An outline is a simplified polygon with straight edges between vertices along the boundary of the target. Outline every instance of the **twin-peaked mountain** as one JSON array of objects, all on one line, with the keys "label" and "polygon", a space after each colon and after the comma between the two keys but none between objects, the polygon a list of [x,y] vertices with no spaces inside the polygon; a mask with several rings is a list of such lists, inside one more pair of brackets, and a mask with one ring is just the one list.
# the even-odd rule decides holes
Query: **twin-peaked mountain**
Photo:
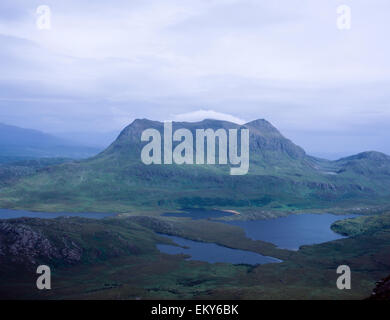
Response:
[{"label": "twin-peaked mountain", "polygon": [[[219,129],[224,129],[227,131],[230,129],[237,129],[238,133],[242,129],[249,129],[250,135],[250,150],[255,153],[266,155],[270,152],[274,153],[278,153],[282,156],[290,157],[294,159],[303,158],[305,154],[304,150],[294,144],[289,140],[283,137],[278,130],[265,120],[255,120],[244,125],[240,125],[225,121],[207,119],[200,122],[172,122],[173,131],[183,128],[190,130],[195,138],[197,129],[211,129],[215,131]],[[140,159],[140,151],[145,144],[141,140],[141,135],[144,130],[151,129],[155,129],[159,131],[163,141],[164,123],[145,119],[137,119],[130,125],[125,128],[113,144],[99,156],[115,153],[126,155],[133,154]]]},{"label": "twin-peaked mountain", "polygon": [[143,119],[136,120],[122,131],[118,137],[105,151],[90,159],[48,167],[29,177],[24,178],[14,185],[0,190],[0,202],[2,207],[46,210],[101,211],[127,211],[135,209],[155,209],[162,210],[186,207],[196,207],[294,209],[386,204],[390,196],[390,157],[380,153],[369,152],[336,161],[329,161],[315,158],[306,154],[304,150],[286,138],[266,120],[257,120],[241,125],[229,122],[209,119],[199,122],[173,122],[173,131],[183,128],[190,130],[195,137],[196,129],[249,129],[250,168],[247,175],[233,176],[229,175],[230,165],[215,165],[178,165],[174,164],[146,165],[141,161],[141,150],[147,143],[141,141],[142,132],[147,129],[157,129],[163,138],[164,123]]}]

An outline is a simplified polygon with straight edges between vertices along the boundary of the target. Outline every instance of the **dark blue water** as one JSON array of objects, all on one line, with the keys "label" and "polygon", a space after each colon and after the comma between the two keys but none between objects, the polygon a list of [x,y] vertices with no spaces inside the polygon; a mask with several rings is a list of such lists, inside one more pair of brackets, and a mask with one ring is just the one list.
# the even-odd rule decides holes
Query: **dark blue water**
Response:
[{"label": "dark blue water", "polygon": [[224,217],[233,215],[233,213],[226,212],[217,210],[210,210],[194,209],[190,209],[181,213],[165,213],[161,216],[172,217],[190,218],[194,220],[207,219],[212,219]]},{"label": "dark blue water", "polygon": [[[317,244],[339,239],[344,237],[332,231],[330,227],[333,222],[349,218],[356,217],[356,215],[309,214],[302,214],[300,215],[293,215],[267,220],[241,221],[230,221],[225,223],[238,226],[245,230],[247,237],[256,240],[261,240],[275,244],[280,248],[294,250],[298,250],[300,246],[305,245]],[[163,216],[184,217],[191,218],[195,220],[204,219],[213,219],[232,215],[232,213],[214,210],[189,209],[184,213],[167,213]]]},{"label": "dark blue water", "polygon": [[48,219],[60,217],[81,217],[95,219],[101,219],[106,217],[115,216],[115,213],[69,213],[65,212],[59,213],[35,212],[18,210],[0,209],[0,219],[8,219],[24,217],[35,218],[41,218]]},{"label": "dark blue water", "polygon": [[330,228],[331,224],[336,221],[348,218],[356,217],[356,215],[343,215],[321,214],[303,214],[299,215],[290,215],[286,217],[282,217],[268,220],[242,221],[234,221],[226,222],[232,225],[239,226],[245,230],[247,237],[256,240],[261,240],[275,244],[280,248],[294,250],[298,250],[300,246],[305,245],[317,244],[339,239],[344,237],[334,232]]},{"label": "dark blue water", "polygon": [[237,264],[248,264],[253,265],[260,264],[281,262],[279,259],[261,255],[253,252],[228,248],[211,243],[196,242],[178,237],[164,235],[164,237],[168,237],[181,246],[186,247],[186,248],[162,244],[157,245],[157,247],[161,252],[169,254],[184,254],[192,256],[188,260],[194,260],[205,261],[211,263],[215,263],[219,262]]}]

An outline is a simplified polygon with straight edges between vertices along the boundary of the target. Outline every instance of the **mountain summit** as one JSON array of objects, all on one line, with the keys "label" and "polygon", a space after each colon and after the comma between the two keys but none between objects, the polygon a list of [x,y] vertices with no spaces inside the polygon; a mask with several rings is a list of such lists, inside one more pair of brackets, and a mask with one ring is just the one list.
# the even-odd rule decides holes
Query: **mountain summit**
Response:
[{"label": "mountain summit", "polygon": [[55,211],[73,210],[82,211],[115,211],[122,212],[147,209],[160,210],[179,209],[185,207],[226,208],[238,208],[242,210],[273,209],[284,210],[387,204],[390,193],[390,160],[388,156],[377,153],[365,153],[336,161],[329,161],[315,158],[306,154],[304,150],[283,136],[274,126],[264,119],[255,120],[242,125],[224,121],[208,119],[198,122],[173,122],[173,131],[184,127],[194,133],[198,129],[249,129],[250,143],[250,163],[249,174],[242,176],[229,176],[229,165],[162,165],[145,165],[140,158],[141,150],[146,143],[141,141],[142,131],[153,128],[163,133],[164,122],[138,119],[125,128],[108,148],[97,156],[86,160],[58,165],[43,169],[33,176],[22,179],[13,185],[0,190],[0,202],[3,207]]},{"label": "mountain summit", "polygon": [[[272,158],[290,157],[295,159],[305,157],[306,154],[304,150],[287,139],[271,124],[267,121],[263,119],[252,121],[242,125],[237,124],[226,121],[210,119],[206,119],[198,122],[172,122],[173,130],[184,128],[188,129],[195,135],[195,129],[210,129],[214,130],[223,129],[240,129],[244,128],[249,129],[250,135],[250,151],[263,157],[269,155],[269,151],[273,153]],[[141,147],[145,143],[141,143],[141,135],[144,130],[149,129],[155,129],[163,134],[164,123],[162,122],[145,119],[136,119],[131,124],[124,128],[116,140],[103,154],[115,152],[124,152],[128,154],[135,151],[138,158]]]}]

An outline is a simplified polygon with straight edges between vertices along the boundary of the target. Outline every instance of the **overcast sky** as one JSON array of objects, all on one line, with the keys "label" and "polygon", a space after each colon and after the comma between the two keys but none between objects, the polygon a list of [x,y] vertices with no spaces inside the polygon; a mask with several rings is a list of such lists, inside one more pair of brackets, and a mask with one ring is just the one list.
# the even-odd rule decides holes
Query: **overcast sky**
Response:
[{"label": "overcast sky", "polygon": [[[204,118],[220,118],[240,122],[261,118],[267,119],[287,136],[314,154],[346,154],[369,150],[377,150],[390,153],[390,58],[390,2],[386,0],[167,0],[93,0],[40,1],[30,0],[0,0],[0,122],[52,132],[106,132],[120,129],[136,118],[148,118],[158,120],[198,120]],[[351,30],[340,30],[337,26],[337,7],[344,4],[353,9]],[[48,5],[51,10],[51,30],[41,30],[36,27],[37,9],[41,5]]]}]

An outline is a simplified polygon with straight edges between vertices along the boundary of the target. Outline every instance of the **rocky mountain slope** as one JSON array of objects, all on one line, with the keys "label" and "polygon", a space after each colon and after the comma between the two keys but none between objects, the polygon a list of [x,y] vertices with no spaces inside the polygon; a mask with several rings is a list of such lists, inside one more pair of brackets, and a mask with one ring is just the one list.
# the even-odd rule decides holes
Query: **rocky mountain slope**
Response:
[{"label": "rocky mountain slope", "polygon": [[156,251],[154,244],[155,240],[159,238],[152,232],[141,227],[132,221],[111,219],[96,220],[79,218],[64,218],[51,219],[23,218],[16,219],[0,220],[0,273],[10,271],[14,268],[33,269],[40,264],[47,264],[53,266],[69,266],[82,263],[87,264],[94,263],[121,256],[138,255]]},{"label": "rocky mountain slope", "polygon": [[270,209],[287,210],[388,204],[390,192],[390,161],[388,156],[374,152],[369,152],[336,161],[329,161],[312,157],[306,154],[304,150],[286,138],[266,120],[258,120],[242,125],[216,120],[206,120],[194,123],[182,122],[173,122],[173,129],[186,128],[195,134],[195,129],[249,129],[250,137],[250,167],[247,175],[233,177],[229,173],[229,165],[146,165],[142,163],[140,155],[145,142],[141,142],[141,135],[144,130],[152,128],[157,129],[163,137],[163,123],[144,119],[138,119],[124,129],[118,137],[105,151],[90,159],[49,167],[12,185],[0,189],[0,207],[19,208],[55,211],[67,210],[76,211],[122,211],[149,209],[158,210],[187,207],[220,207],[245,209],[262,207]]}]

